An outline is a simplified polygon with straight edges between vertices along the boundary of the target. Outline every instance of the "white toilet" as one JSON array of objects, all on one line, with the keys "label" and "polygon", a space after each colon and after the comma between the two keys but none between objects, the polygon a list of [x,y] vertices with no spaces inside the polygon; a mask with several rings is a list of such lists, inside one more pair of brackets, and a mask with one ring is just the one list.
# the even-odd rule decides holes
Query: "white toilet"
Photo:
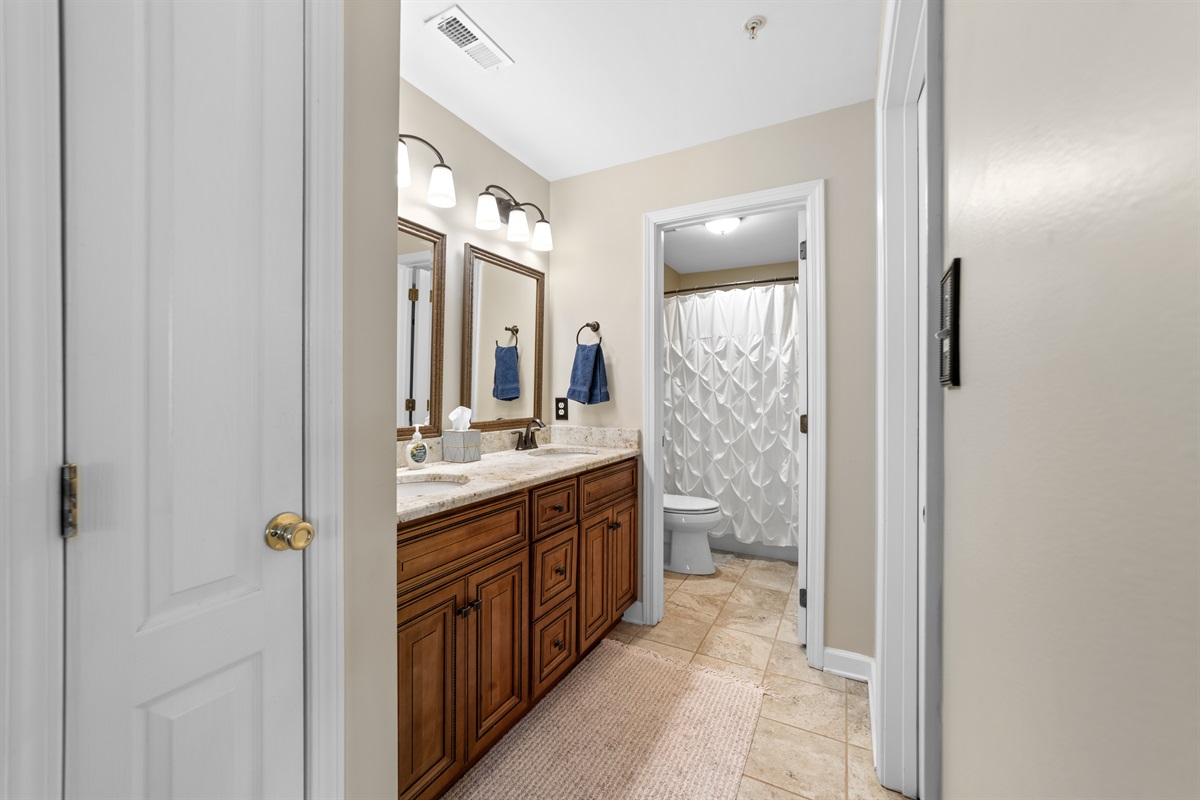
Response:
[{"label": "white toilet", "polygon": [[670,548],[666,558],[665,568],[672,572],[692,574],[711,574],[715,572],[708,536],[709,532],[721,522],[722,516],[719,503],[710,498],[665,494],[664,499],[664,538],[669,538]]}]

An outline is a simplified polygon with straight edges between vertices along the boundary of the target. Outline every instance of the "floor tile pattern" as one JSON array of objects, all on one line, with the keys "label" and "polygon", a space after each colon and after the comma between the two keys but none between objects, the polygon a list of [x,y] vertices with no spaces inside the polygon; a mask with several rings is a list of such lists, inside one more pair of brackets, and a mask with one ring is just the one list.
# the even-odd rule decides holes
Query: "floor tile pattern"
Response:
[{"label": "floor tile pattern", "polygon": [[621,622],[609,637],[688,663],[717,669],[767,685],[770,691],[764,700],[737,800],[901,800],[902,795],[880,787],[874,774],[866,685],[810,668],[797,635],[798,590],[795,565],[784,561],[714,552],[718,573],[705,577],[664,572],[665,615],[657,626],[640,626]]}]

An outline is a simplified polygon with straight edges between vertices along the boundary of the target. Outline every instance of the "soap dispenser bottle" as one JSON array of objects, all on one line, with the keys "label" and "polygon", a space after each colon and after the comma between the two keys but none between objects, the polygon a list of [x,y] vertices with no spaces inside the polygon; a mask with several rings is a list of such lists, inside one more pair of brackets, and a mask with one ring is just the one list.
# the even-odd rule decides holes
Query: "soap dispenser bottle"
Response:
[{"label": "soap dispenser bottle", "polygon": [[408,469],[420,469],[424,467],[428,457],[428,446],[420,440],[422,439],[419,429],[421,425],[416,425],[412,439],[405,449],[405,455],[406,465]]}]

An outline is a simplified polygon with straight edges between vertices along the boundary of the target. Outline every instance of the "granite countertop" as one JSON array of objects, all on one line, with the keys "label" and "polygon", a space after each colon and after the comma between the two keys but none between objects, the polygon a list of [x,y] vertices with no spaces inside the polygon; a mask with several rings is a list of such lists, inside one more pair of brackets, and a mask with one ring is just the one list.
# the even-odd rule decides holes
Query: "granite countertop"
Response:
[{"label": "granite countertop", "polygon": [[[397,523],[403,523],[558,479],[564,478],[639,455],[639,447],[589,447],[547,444],[534,451],[507,451],[484,454],[480,461],[464,464],[438,461],[420,470],[396,469],[398,484],[441,477],[454,481],[467,477],[469,481],[461,486],[430,494],[397,498]],[[545,458],[529,454],[539,452],[584,452],[577,458]]]}]

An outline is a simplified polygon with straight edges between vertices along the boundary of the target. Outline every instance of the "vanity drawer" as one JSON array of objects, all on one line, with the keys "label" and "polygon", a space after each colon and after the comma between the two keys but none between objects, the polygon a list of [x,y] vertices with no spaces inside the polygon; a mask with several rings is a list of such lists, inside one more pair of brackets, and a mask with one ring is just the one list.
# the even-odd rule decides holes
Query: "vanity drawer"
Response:
[{"label": "vanity drawer", "polygon": [[580,479],[582,515],[586,516],[625,497],[635,495],[637,491],[638,480],[636,459],[632,459],[584,476]]},{"label": "vanity drawer", "polygon": [[576,611],[575,598],[571,597],[534,624],[532,639],[533,649],[532,696],[536,700],[573,666],[576,659]]},{"label": "vanity drawer", "polygon": [[575,478],[536,488],[531,492],[532,508],[535,524],[535,538],[558,528],[565,524],[576,521],[577,505],[577,484]]},{"label": "vanity drawer", "polygon": [[533,543],[532,570],[533,580],[531,617],[536,619],[566,596],[574,596],[577,583],[578,543],[578,525]]},{"label": "vanity drawer", "polygon": [[397,591],[402,592],[448,575],[461,567],[486,559],[519,544],[528,542],[526,497],[522,494],[505,498],[485,506],[437,518],[431,521],[415,521],[397,530]]}]

